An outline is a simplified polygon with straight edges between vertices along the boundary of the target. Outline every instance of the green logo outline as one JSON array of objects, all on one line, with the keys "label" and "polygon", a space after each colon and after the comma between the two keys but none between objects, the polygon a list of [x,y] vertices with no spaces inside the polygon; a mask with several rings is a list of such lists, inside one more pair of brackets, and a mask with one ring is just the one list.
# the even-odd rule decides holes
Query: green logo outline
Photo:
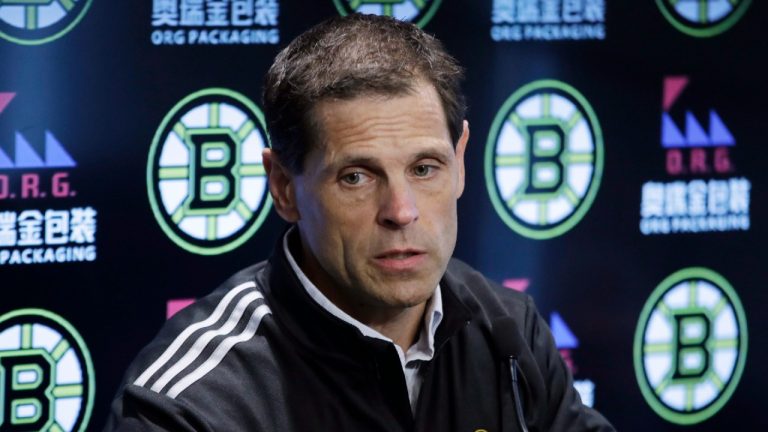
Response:
[{"label": "green logo outline", "polygon": [[[358,7],[363,4],[370,3],[378,3],[384,6],[400,2],[396,0],[381,0],[377,1],[363,0],[333,0],[334,5],[341,16],[346,16],[350,14],[355,13]],[[417,27],[422,28],[427,25],[434,15],[442,2],[442,0],[432,0],[432,4],[428,6],[424,4],[420,10],[421,19],[417,16],[418,20],[414,22]],[[420,2],[424,3],[430,0],[419,0]],[[426,12],[424,12],[424,7],[428,8]],[[391,14],[386,14],[386,16],[393,16]],[[355,3],[355,5],[351,5],[350,3]]]},{"label": "green logo outline", "polygon": [[[171,121],[179,114],[180,110],[196,99],[212,96],[221,96],[231,98],[244,105],[251,112],[243,114],[249,115],[256,119],[262,132],[262,137],[267,146],[271,146],[263,113],[251,100],[239,93],[225,88],[213,87],[193,92],[174,105],[172,109],[164,117],[153,138],[148,157],[146,176],[148,196],[153,214],[164,233],[177,245],[183,249],[193,253],[210,256],[224,253],[234,250],[250,239],[259,229],[269,214],[272,206],[272,198],[266,186],[257,217],[250,222],[251,226],[239,235],[228,242],[217,246],[203,246],[191,242],[181,236],[168,224],[155,192],[156,173],[159,173],[160,167],[153,166],[162,140],[166,136],[165,132]],[[240,160],[240,151],[236,156],[239,164]],[[239,185],[233,186],[239,191]],[[235,206],[234,201],[229,207]],[[196,181],[190,177],[189,181]]]},{"label": "green logo outline", "polygon": [[716,36],[725,32],[735,25],[742,17],[746,12],[752,0],[741,0],[741,2],[725,19],[704,28],[695,27],[680,19],[677,13],[669,6],[665,0],[656,0],[657,5],[665,19],[674,27],[679,31],[690,36],[700,38],[706,38]]},{"label": "green logo outline", "polygon": [[[723,276],[707,268],[701,267],[689,267],[677,271],[666,278],[656,287],[642,309],[635,332],[633,347],[633,361],[635,376],[644,399],[655,412],[664,419],[672,423],[683,425],[690,425],[702,422],[715,415],[728,402],[735,391],[742,376],[745,365],[748,348],[748,328],[744,308],[734,288]],[[738,339],[739,343],[738,358],[728,381],[715,399],[702,409],[692,413],[682,413],[667,406],[658,398],[645,377],[644,356],[643,352],[645,331],[650,320],[651,315],[662,298],[668,292],[682,282],[695,280],[706,281],[718,288],[731,305],[738,325]]]},{"label": "green logo outline", "polygon": [[[78,432],[86,432],[92,413],[96,390],[96,381],[92,358],[82,336],[69,322],[62,317],[45,309],[33,308],[22,308],[0,315],[0,333],[4,330],[2,326],[5,322],[13,319],[41,317],[51,321],[60,326],[68,334],[61,334],[63,340],[68,342],[75,341],[68,346],[76,350],[82,360],[81,369],[84,365],[85,372],[81,386],[86,388],[87,398],[83,398],[79,415],[80,421]],[[27,348],[24,352],[40,352],[40,348]],[[22,349],[7,354],[7,356],[18,356]],[[54,391],[53,379],[50,388],[46,390],[46,394]],[[50,353],[46,351],[43,356],[50,359]],[[54,377],[56,372],[54,366],[51,371]],[[31,320],[27,324],[39,323]],[[0,412],[0,420],[4,414]],[[52,418],[48,423],[56,420]]]},{"label": "green logo outline", "polygon": [[[484,164],[485,183],[494,208],[499,216],[510,229],[525,237],[538,240],[546,240],[562,235],[577,225],[590,209],[600,187],[604,163],[604,145],[602,131],[595,112],[584,96],[572,86],[561,81],[550,79],[543,79],[531,82],[518,89],[510,96],[505,101],[495,117],[489,133],[485,151]],[[594,147],[592,160],[593,170],[588,190],[575,207],[571,214],[555,225],[546,229],[537,229],[531,228],[520,222],[512,215],[510,210],[500,196],[495,176],[496,156],[496,149],[500,132],[504,124],[510,117],[513,108],[520,102],[542,90],[553,90],[563,92],[579,104],[574,107],[585,118],[592,134]],[[530,123],[543,122],[542,119],[530,119]],[[564,142],[558,145],[565,146]]]},{"label": "green logo outline", "polygon": [[[5,32],[0,29],[0,38],[21,45],[30,46],[41,45],[59,39],[68,33],[79,24],[90,8],[93,0],[80,0],[85,2],[75,18],[73,19],[61,29],[47,36],[39,38],[33,38],[27,39],[11,35]],[[72,5],[72,0],[65,2]],[[28,14],[26,10],[24,14]],[[70,14],[68,10],[66,14]],[[76,7],[76,4],[71,7]]]}]

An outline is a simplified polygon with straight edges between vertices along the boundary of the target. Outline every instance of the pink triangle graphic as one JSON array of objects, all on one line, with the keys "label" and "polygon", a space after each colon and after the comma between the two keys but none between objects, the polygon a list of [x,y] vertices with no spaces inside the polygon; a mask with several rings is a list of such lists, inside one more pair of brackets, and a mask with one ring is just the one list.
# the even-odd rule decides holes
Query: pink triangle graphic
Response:
[{"label": "pink triangle graphic", "polygon": [[663,111],[668,112],[671,107],[688,84],[689,80],[687,76],[669,76],[664,78],[663,91]]},{"label": "pink triangle graphic", "polygon": [[529,286],[530,280],[526,278],[518,278],[516,279],[505,279],[502,283],[503,286],[520,292],[525,292]]},{"label": "pink triangle graphic", "polygon": [[1,93],[0,91],[0,112],[1,114],[15,96],[15,93]]},{"label": "pink triangle graphic", "polygon": [[166,314],[166,319],[170,318],[181,310],[185,308],[195,302],[195,298],[187,298],[183,299],[173,299],[167,301]]}]

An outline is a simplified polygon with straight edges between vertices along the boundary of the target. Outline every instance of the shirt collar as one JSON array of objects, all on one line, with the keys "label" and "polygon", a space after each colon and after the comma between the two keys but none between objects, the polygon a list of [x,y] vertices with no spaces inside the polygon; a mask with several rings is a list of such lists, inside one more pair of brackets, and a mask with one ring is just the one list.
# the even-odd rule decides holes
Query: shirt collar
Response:
[{"label": "shirt collar", "polygon": [[288,245],[288,237],[296,229],[295,225],[289,229],[283,238],[283,249],[291,268],[298,278],[303,288],[318,305],[337,318],[355,327],[365,336],[390,342],[395,346],[403,366],[412,361],[421,360],[426,361],[431,360],[434,354],[434,346],[435,334],[443,316],[443,306],[441,289],[439,283],[433,295],[427,303],[423,321],[417,342],[408,349],[406,353],[389,338],[372,328],[357,320],[339,308],[326,297],[308,278],[294,259]]}]

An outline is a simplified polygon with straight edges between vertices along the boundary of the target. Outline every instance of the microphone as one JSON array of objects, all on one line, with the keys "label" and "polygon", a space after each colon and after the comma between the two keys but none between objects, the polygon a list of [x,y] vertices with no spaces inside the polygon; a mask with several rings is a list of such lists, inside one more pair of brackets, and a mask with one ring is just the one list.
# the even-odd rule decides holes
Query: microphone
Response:
[{"label": "microphone", "polygon": [[518,383],[518,365],[517,354],[521,350],[516,346],[519,339],[516,331],[517,325],[512,317],[507,316],[496,318],[492,323],[492,336],[496,349],[501,356],[508,361],[510,372],[510,380],[513,393],[513,397],[519,426],[523,432],[528,432],[524,418]]}]

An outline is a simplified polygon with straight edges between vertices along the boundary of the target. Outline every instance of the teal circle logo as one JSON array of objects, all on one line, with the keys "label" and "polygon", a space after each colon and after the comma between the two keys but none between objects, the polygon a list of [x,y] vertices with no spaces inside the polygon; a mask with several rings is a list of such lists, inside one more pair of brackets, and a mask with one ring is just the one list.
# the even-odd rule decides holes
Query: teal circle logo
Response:
[{"label": "teal circle logo", "polygon": [[0,37],[9,41],[23,45],[40,45],[58,39],[67,33],[78,24],[90,7],[91,0],[0,0]]},{"label": "teal circle logo", "polygon": [[575,226],[583,217],[590,207],[598,190],[603,168],[604,151],[602,134],[597,118],[588,102],[576,89],[565,83],[553,80],[539,80],[526,85],[512,94],[501,107],[493,122],[485,150],[485,171],[486,183],[491,200],[496,211],[509,228],[523,236],[535,239],[549,239],[563,234]]},{"label": "teal circle logo", "polygon": [[730,29],[743,16],[752,0],[655,0],[663,16],[678,30],[693,37],[710,37],[718,35]]},{"label": "teal circle logo", "polygon": [[412,22],[420,27],[424,27],[431,19],[439,7],[442,0],[333,0],[338,12],[343,16],[356,13],[385,16],[389,16],[404,21]]},{"label": "teal circle logo", "polygon": [[89,352],[79,333],[63,318],[49,311],[38,309],[20,309],[0,316],[0,408],[0,430],[75,431],[86,431],[92,410],[95,388],[94,370]]},{"label": "teal circle logo", "polygon": [[150,203],[155,217],[165,233],[179,246],[191,252],[204,255],[212,255],[231,251],[244,243],[259,229],[271,207],[271,198],[267,189],[267,179],[262,160],[262,150],[269,145],[263,114],[257,106],[243,95],[227,89],[211,88],[190,94],[174,106],[163,120],[154,137],[150,150],[147,167],[147,185]]},{"label": "teal circle logo", "polygon": [[642,310],[634,338],[634,365],[636,377],[645,400],[658,415],[673,423],[686,425],[699,423],[715,415],[731,397],[741,377],[746,360],[748,336],[744,310],[734,289],[722,276],[707,268],[687,268],[670,275],[655,289]]}]

